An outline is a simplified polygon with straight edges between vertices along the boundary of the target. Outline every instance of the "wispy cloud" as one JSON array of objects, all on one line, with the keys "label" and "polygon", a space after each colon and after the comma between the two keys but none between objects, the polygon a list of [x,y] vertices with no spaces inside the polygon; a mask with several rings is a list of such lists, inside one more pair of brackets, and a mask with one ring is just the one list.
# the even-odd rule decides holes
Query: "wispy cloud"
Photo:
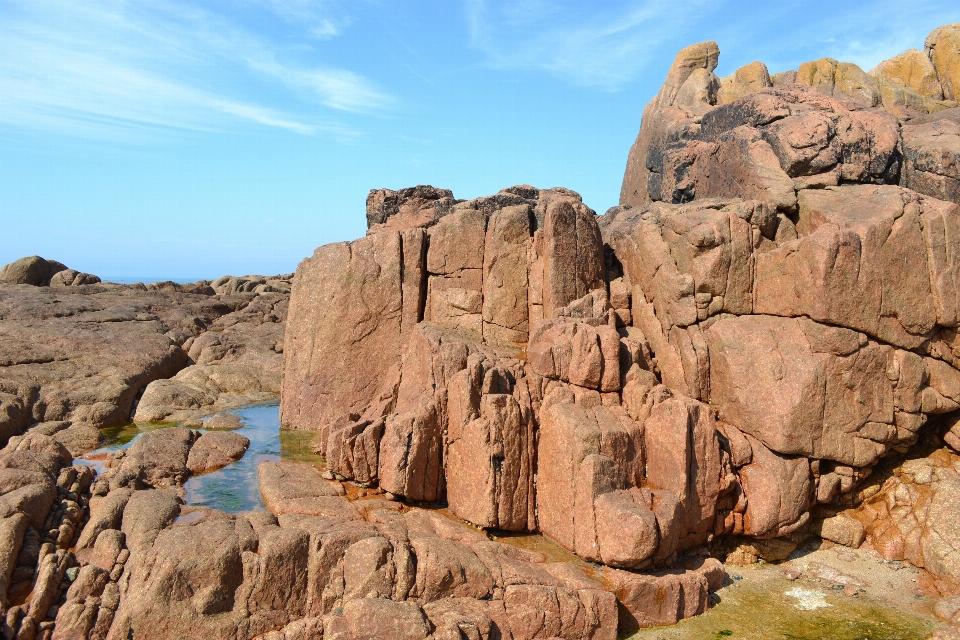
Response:
[{"label": "wispy cloud", "polygon": [[264,5],[281,17],[289,21],[306,25],[310,34],[317,38],[324,39],[340,35],[343,29],[350,24],[350,19],[334,2],[318,0],[254,0],[260,4]]},{"label": "wispy cloud", "polygon": [[345,70],[324,68],[309,70],[294,68],[277,63],[271,54],[261,51],[255,55],[247,55],[245,59],[251,68],[298,89],[304,89],[314,94],[322,104],[335,109],[352,112],[368,112],[378,110],[392,106],[395,102],[393,98],[375,87],[358,74]]},{"label": "wispy cloud", "polygon": [[113,0],[85,3],[34,0],[28,3],[9,2],[0,7],[0,122],[79,136],[126,138],[159,130],[223,130],[251,124],[302,134],[329,133],[343,140],[358,133],[338,123],[335,112],[371,113],[392,106],[393,99],[360,74],[307,61],[279,61],[288,51],[216,14],[164,0],[147,4]]},{"label": "wispy cloud", "polygon": [[520,0],[502,8],[481,0],[464,0],[472,45],[488,55],[493,66],[500,68],[538,68],[579,85],[615,89],[632,80],[650,60],[650,54],[665,41],[674,37],[702,4],[702,0],[691,0],[681,6],[670,0],[632,1],[607,8],[603,5],[563,4],[555,0]]}]

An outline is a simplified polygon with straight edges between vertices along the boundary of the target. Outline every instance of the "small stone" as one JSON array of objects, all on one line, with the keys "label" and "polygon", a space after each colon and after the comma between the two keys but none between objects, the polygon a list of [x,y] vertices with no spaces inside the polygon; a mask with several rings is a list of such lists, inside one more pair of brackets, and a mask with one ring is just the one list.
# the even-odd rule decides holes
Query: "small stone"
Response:
[{"label": "small stone", "polygon": [[66,575],[70,582],[75,581],[78,575],[79,571],[79,567],[71,567],[66,570]]},{"label": "small stone", "polygon": [[783,569],[782,573],[786,579],[793,581],[798,579],[802,576],[802,572],[800,570],[792,569]]},{"label": "small stone", "polygon": [[334,478],[334,474],[328,470],[324,470],[321,475],[324,479],[329,480],[333,480]]}]

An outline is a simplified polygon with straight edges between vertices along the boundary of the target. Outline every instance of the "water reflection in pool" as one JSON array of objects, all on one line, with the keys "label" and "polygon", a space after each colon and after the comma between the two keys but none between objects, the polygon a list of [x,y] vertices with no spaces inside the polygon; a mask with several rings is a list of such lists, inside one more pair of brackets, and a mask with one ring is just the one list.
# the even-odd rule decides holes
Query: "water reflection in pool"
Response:
[{"label": "water reflection in pool", "polygon": [[[222,469],[190,478],[186,483],[187,503],[193,506],[207,506],[234,513],[264,509],[259,490],[257,467],[263,462],[284,459],[323,465],[323,458],[309,450],[315,433],[279,429],[279,403],[273,402],[230,411],[241,418],[243,427],[234,431],[250,439],[250,446],[242,459]],[[140,423],[102,430],[108,445],[84,457],[93,460],[105,458],[119,450],[127,447],[144,432],[178,425],[174,423]]]}]

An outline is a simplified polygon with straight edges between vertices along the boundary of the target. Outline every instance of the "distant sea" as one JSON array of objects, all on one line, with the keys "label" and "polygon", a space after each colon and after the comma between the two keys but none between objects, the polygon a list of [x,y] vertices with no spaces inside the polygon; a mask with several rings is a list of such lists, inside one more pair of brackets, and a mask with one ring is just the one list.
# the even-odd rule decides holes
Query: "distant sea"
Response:
[{"label": "distant sea", "polygon": [[118,284],[133,284],[139,282],[145,284],[160,282],[171,281],[180,284],[186,284],[195,282],[206,279],[201,277],[190,278],[174,277],[167,277],[145,276],[136,277],[122,276],[101,276],[102,282],[110,282]]}]

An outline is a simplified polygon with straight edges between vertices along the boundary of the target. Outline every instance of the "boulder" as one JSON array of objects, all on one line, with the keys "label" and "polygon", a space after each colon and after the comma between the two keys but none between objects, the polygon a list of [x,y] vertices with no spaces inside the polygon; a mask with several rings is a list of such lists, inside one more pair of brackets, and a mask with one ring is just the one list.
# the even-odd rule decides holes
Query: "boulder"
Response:
[{"label": "boulder", "polygon": [[612,569],[604,572],[604,576],[612,585],[617,598],[622,605],[619,609],[619,628],[625,630],[674,624],[679,621],[705,612],[708,607],[709,583],[705,574],[694,570],[679,570],[660,572],[652,574],[640,574]]},{"label": "boulder", "polygon": [[72,269],[63,269],[55,273],[50,279],[49,286],[53,287],[64,286],[76,286],[96,284],[101,282],[100,278],[94,275],[86,273],[78,272]]},{"label": "boulder", "polygon": [[325,515],[345,519],[359,519],[356,509],[344,498],[345,492],[340,482],[325,480],[319,471],[312,466],[304,463],[284,462],[264,462],[258,468],[260,483],[260,491],[265,505],[275,514]]},{"label": "boulder", "polygon": [[388,189],[371,190],[366,200],[366,218],[368,228],[373,228],[377,225],[392,225],[400,224],[412,226],[422,226],[436,221],[448,213],[454,203],[452,191],[442,189],[438,189],[428,185],[420,185],[395,191]]},{"label": "boulder", "polygon": [[877,79],[883,78],[893,81],[904,87],[915,91],[922,96],[935,100],[943,100],[943,93],[937,73],[930,59],[925,53],[914,48],[882,62],[869,72]]},{"label": "boulder", "polygon": [[454,375],[449,385],[448,399],[449,415],[446,440],[447,501],[452,512],[462,518],[481,526],[507,530],[535,529],[533,476],[535,461],[535,423],[526,379],[518,380],[511,393],[499,388],[502,380],[505,384],[509,374],[492,368],[475,358],[466,369]]},{"label": "boulder", "polygon": [[[288,427],[314,430],[337,417],[337,413],[362,410],[382,384],[388,368],[399,359],[403,303],[403,279],[414,273],[425,257],[421,254],[407,256],[408,238],[397,231],[383,231],[355,241],[324,246],[299,265],[292,292],[290,318],[284,340],[285,372],[281,406],[281,423]],[[344,353],[349,353],[355,366],[344,368],[339,367]],[[401,274],[401,264],[408,266]]]},{"label": "boulder", "polygon": [[374,640],[389,637],[399,640],[426,640],[430,630],[429,623],[421,610],[416,604],[409,602],[397,602],[376,598],[363,598],[346,603],[341,613],[325,617],[323,637],[328,640]]},{"label": "boulder", "polygon": [[26,284],[36,286],[49,286],[54,275],[68,268],[64,265],[56,261],[50,261],[38,256],[30,256],[19,259],[0,268],[0,282],[12,284]]},{"label": "boulder", "polygon": [[128,474],[155,486],[166,487],[183,484],[190,473],[187,463],[191,448],[197,439],[197,433],[187,428],[176,427],[155,430],[143,434],[128,449],[114,475],[118,477]]},{"label": "boulder", "polygon": [[[953,293],[954,258],[939,247],[950,246],[957,205],[923,197],[894,186],[855,185],[799,192],[798,240],[787,242],[757,258],[754,312],[782,316],[805,315],[816,321],[848,327],[903,348],[917,348],[935,325],[952,326],[956,324],[958,304]],[[906,271],[900,268],[907,245],[923,267]],[[834,294],[842,288],[844,295]]]},{"label": "boulder", "polygon": [[236,433],[211,431],[202,434],[194,443],[190,449],[186,465],[192,474],[198,474],[217,470],[238,460],[243,456],[250,444],[249,439]]},{"label": "boulder", "polygon": [[240,418],[236,414],[219,412],[203,421],[203,428],[206,430],[229,430],[242,428],[243,424]]}]

